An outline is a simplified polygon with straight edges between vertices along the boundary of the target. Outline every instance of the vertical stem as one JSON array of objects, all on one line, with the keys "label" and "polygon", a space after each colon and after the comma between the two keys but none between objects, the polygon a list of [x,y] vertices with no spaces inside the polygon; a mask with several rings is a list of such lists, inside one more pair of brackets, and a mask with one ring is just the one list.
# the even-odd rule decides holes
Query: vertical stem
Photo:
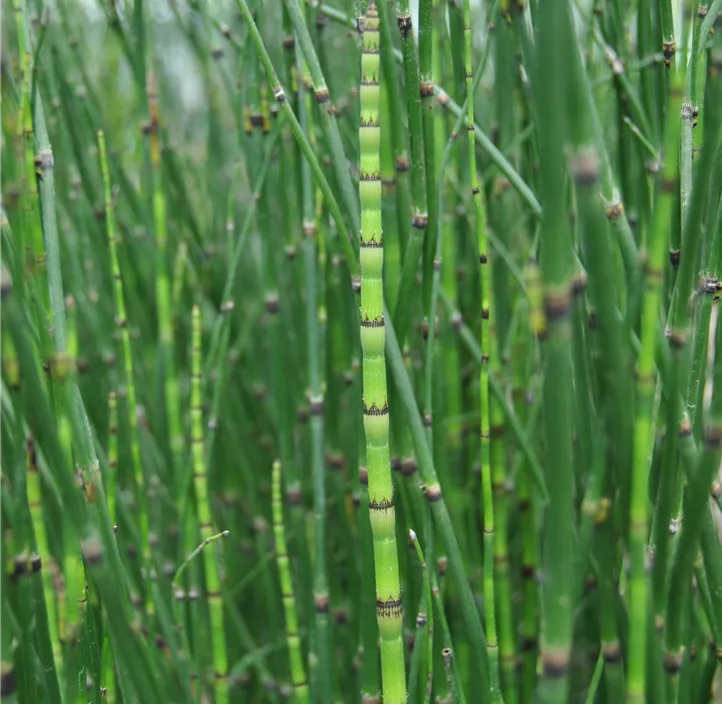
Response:
[{"label": "vertical stem", "polygon": [[466,93],[467,139],[472,198],[474,205],[480,267],[481,311],[480,341],[481,345],[480,390],[480,415],[481,471],[483,515],[484,553],[484,600],[486,627],[486,642],[490,668],[490,693],[492,703],[501,701],[499,674],[499,648],[496,623],[496,605],[494,575],[494,535],[495,531],[490,442],[490,428],[489,367],[491,356],[495,354],[490,334],[491,300],[491,283],[490,260],[487,250],[486,216],[476,163],[474,124],[474,99],[472,65],[471,0],[465,0],[464,11],[465,71]]},{"label": "vertical stem", "polygon": [[404,703],[406,699],[402,608],[395,529],[394,491],[390,467],[389,446],[389,413],[386,378],[383,284],[383,234],[381,220],[380,139],[379,108],[380,67],[379,62],[379,15],[372,0],[365,15],[359,18],[362,42],[360,101],[361,105],[359,136],[361,151],[359,192],[361,207],[360,253],[361,279],[361,340],[363,356],[363,411],[368,473],[368,491],[370,518],[374,544],[374,563],[376,575],[376,607],[381,643],[382,691],[385,704]]},{"label": "vertical stem", "polygon": [[[202,337],[200,309],[195,305],[192,310],[192,344],[191,409],[191,446],[193,465],[193,475],[200,536],[204,542],[217,532],[214,528],[211,511],[204,456],[202,385]],[[215,546],[208,546],[203,553],[206,593],[210,612],[211,630],[211,650],[214,669],[213,678],[216,704],[224,704],[228,702],[228,662],[225,636],[223,606],[219,573]]]},{"label": "vertical stem", "polygon": [[[403,57],[410,144],[411,164],[412,218],[412,232],[404,255],[398,297],[394,314],[395,328],[402,348],[407,335],[412,313],[412,287],[415,281],[428,225],[426,174],[418,62],[413,32],[409,0],[400,0],[397,4],[397,21],[401,38]],[[385,15],[381,21],[388,20]]]},{"label": "vertical stem", "polygon": [[662,281],[665,250],[669,241],[678,163],[682,85],[675,70],[670,87],[669,106],[664,141],[663,164],[660,183],[646,244],[646,269],[640,340],[642,347],[636,364],[637,386],[637,406],[634,427],[634,445],[631,483],[629,529],[630,541],[630,629],[628,653],[626,701],[630,704],[645,702],[645,689],[647,641],[648,587],[647,560],[645,545],[648,533],[648,486],[650,449],[653,438],[653,400],[655,384],[655,346],[662,294]]},{"label": "vertical stem", "polygon": [[274,461],[272,475],[272,499],[273,527],[275,542],[275,555],[279,573],[286,625],[286,636],[295,701],[301,704],[309,702],[309,692],[298,629],[298,623],[290,564],[286,544],[283,511],[281,465],[279,461]]}]

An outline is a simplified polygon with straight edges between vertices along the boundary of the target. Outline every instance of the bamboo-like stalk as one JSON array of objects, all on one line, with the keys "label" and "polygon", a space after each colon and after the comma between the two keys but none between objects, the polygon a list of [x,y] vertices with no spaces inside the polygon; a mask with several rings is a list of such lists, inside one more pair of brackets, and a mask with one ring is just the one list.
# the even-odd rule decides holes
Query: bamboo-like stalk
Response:
[{"label": "bamboo-like stalk", "polygon": [[[148,535],[148,514],[145,477],[141,459],[133,356],[128,325],[123,284],[118,255],[118,244],[121,240],[117,232],[113,209],[111,183],[108,165],[107,151],[104,132],[98,131],[98,147],[104,190],[105,223],[108,238],[113,282],[113,296],[116,315],[115,323],[120,332],[121,342],[121,353],[128,408],[128,426],[130,430],[131,444],[132,474],[137,494],[138,509],[137,514],[137,525],[141,539]],[[145,608],[150,616],[153,611],[151,589],[146,585],[144,592]],[[149,546],[145,543],[141,548],[142,556],[146,570],[150,569],[150,559]],[[113,512],[110,519],[117,520]]]},{"label": "bamboo-like stalk", "polygon": [[637,407],[634,428],[634,448],[630,498],[630,630],[626,701],[630,704],[644,701],[647,646],[648,585],[645,545],[648,527],[648,497],[649,451],[652,436],[653,398],[655,382],[654,350],[661,298],[661,282],[665,251],[668,242],[677,172],[680,121],[681,85],[676,71],[671,85],[667,125],[665,130],[662,174],[646,245],[647,259],[640,339],[642,347],[636,364],[637,386]]},{"label": "bamboo-like stalk", "polygon": [[36,445],[34,439],[31,434],[27,440],[26,446],[27,458],[27,499],[31,515],[34,533],[39,557],[42,562],[42,578],[48,626],[54,663],[51,664],[50,676],[56,677],[55,668],[62,666],[62,651],[59,638],[56,599],[56,595],[53,580],[59,569],[50,551],[45,521],[42,508],[42,492]]},{"label": "bamboo-like stalk", "polygon": [[[411,190],[412,196],[411,233],[404,255],[394,318],[400,341],[403,347],[409,329],[413,296],[412,291],[422,252],[428,224],[426,153],[424,149],[424,136],[420,96],[425,94],[421,87],[419,76],[419,64],[413,32],[409,0],[401,0],[396,5],[397,22],[401,38],[409,129],[411,168]],[[381,8],[381,21],[387,23],[386,8]]]},{"label": "bamboo-like stalk", "polygon": [[[322,353],[324,345],[320,315],[323,306],[322,287],[324,269],[319,264],[318,229],[315,208],[316,187],[312,180],[308,163],[304,161],[301,173],[303,209],[303,220],[302,224],[306,291],[306,323],[308,378],[308,400],[310,411],[310,434],[314,505],[314,607],[316,627],[314,639],[318,661],[314,682],[321,702],[330,702],[332,691],[332,670],[330,656],[329,609],[329,593],[326,556],[328,535],[326,530],[327,518],[326,475],[324,461],[324,417],[325,409],[322,376],[324,371]],[[311,89],[312,85],[307,61],[302,61],[302,73],[304,86],[301,121],[306,130],[311,145],[316,147],[316,138],[312,113]]]},{"label": "bamboo-like stalk", "polygon": [[107,497],[109,514],[115,530],[117,531],[116,500],[117,473],[118,471],[118,422],[117,393],[111,390],[108,397],[108,415],[109,419],[108,430],[108,453],[107,457],[108,467],[108,478],[106,495]]},{"label": "bamboo-like stalk", "polygon": [[374,565],[376,577],[376,607],[381,643],[382,688],[384,701],[389,704],[406,701],[402,606],[395,532],[394,490],[390,468],[389,443],[389,411],[386,380],[385,355],[385,325],[383,301],[383,234],[381,220],[381,208],[379,96],[380,90],[379,41],[379,17],[373,0],[364,15],[359,15],[362,46],[360,99],[361,103],[359,137],[361,152],[359,192],[361,207],[360,253],[361,273],[361,339],[363,355],[363,407],[370,518],[374,542]]},{"label": "bamboo-like stalk", "polygon": [[309,701],[309,692],[300,638],[298,628],[298,622],[289,557],[287,553],[283,512],[281,465],[279,461],[275,461],[272,470],[272,497],[273,527],[275,542],[275,555],[280,579],[282,596],[286,625],[286,637],[295,701],[301,703]]},{"label": "bamboo-like stalk", "polygon": [[[480,407],[481,420],[480,435],[480,454],[482,489],[484,557],[484,600],[487,650],[490,668],[490,692],[492,703],[501,701],[499,670],[499,646],[496,622],[495,572],[494,568],[495,538],[494,503],[490,449],[490,425],[491,417],[489,393],[489,365],[491,357],[496,354],[490,334],[491,319],[491,276],[486,229],[486,216],[477,169],[473,127],[467,129],[467,139],[471,190],[474,207],[480,270],[481,308],[481,328]],[[465,0],[464,9],[465,70],[466,82],[466,111],[467,125],[474,125],[474,105],[472,63],[471,12],[471,0]]]},{"label": "bamboo-like stalk", "polygon": [[[191,421],[191,444],[193,467],[193,475],[200,536],[204,542],[216,533],[210,509],[210,499],[207,482],[204,455],[203,415],[202,392],[202,332],[200,308],[193,306],[191,318],[192,329]],[[212,659],[214,667],[214,683],[215,701],[220,704],[229,701],[228,684],[228,662],[225,633],[225,623],[219,571],[214,546],[205,549],[203,554],[205,578],[205,587],[210,613]]]},{"label": "bamboo-like stalk", "polygon": [[572,459],[573,407],[571,348],[571,318],[573,273],[565,189],[557,186],[564,182],[563,143],[567,123],[559,118],[556,106],[566,104],[566,58],[572,50],[569,10],[566,4],[559,3],[540,8],[533,82],[536,112],[535,121],[539,129],[540,193],[543,210],[540,234],[540,265],[544,311],[547,323],[543,349],[543,392],[542,412],[546,450],[546,476],[550,500],[546,510],[543,543],[544,576],[541,589],[542,615],[540,649],[542,676],[538,692],[541,702],[565,702],[568,696],[573,624],[573,595],[574,559],[567,545],[574,521],[574,471]]},{"label": "bamboo-like stalk", "polygon": [[168,248],[167,203],[162,171],[162,162],[160,141],[159,104],[156,74],[152,71],[149,75],[148,87],[149,122],[147,128],[149,153],[152,176],[153,228],[156,247],[156,295],[161,367],[164,380],[164,397],[169,447],[173,464],[171,475],[181,470],[182,464],[183,435],[180,412],[180,399],[176,376],[176,368],[173,350],[173,334],[170,279],[168,272]]},{"label": "bamboo-like stalk", "polygon": [[433,605],[431,582],[426,561],[416,533],[410,528],[410,538],[414,545],[421,568],[423,580],[423,599],[425,603],[426,611],[422,619],[422,613],[420,610],[417,619],[417,625],[425,625],[427,632],[427,666],[426,683],[424,697],[424,704],[430,703],[433,689],[433,636],[434,632]]},{"label": "bamboo-like stalk", "polygon": [[285,4],[298,41],[301,47],[311,73],[314,94],[321,109],[322,125],[329,144],[334,171],[339,184],[341,194],[351,227],[355,227],[359,221],[359,211],[354,197],[351,179],[345,161],[339,130],[332,110],[326,109],[330,106],[331,97],[309,34],[305,24],[298,0],[285,0]]}]

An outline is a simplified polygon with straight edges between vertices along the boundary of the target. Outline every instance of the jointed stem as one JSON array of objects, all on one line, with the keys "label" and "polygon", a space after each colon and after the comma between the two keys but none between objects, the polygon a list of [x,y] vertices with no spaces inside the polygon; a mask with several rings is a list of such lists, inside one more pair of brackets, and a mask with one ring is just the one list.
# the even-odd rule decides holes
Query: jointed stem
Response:
[{"label": "jointed stem", "polygon": [[361,106],[359,135],[361,151],[359,194],[361,207],[360,255],[361,277],[361,342],[363,354],[363,411],[368,473],[368,498],[374,546],[374,564],[376,575],[376,608],[380,634],[383,700],[388,704],[406,702],[402,607],[395,530],[394,491],[390,468],[389,443],[389,411],[386,380],[383,275],[383,235],[381,217],[381,204],[379,94],[379,17],[375,4],[370,2],[366,16],[359,19],[362,37]]}]

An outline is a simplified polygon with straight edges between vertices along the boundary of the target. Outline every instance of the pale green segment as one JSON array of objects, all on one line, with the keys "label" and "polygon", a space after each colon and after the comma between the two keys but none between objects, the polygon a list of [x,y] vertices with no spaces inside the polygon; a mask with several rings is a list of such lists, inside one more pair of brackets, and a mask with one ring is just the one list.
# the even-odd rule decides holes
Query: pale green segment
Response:
[{"label": "pale green segment", "polygon": [[372,530],[382,677],[383,700],[389,704],[403,704],[406,699],[403,629],[395,523],[393,486],[390,468],[389,433],[389,417],[386,379],[383,280],[383,238],[381,214],[382,196],[380,170],[379,77],[379,21],[372,1],[365,22],[366,27],[362,40],[359,143],[360,147],[360,173],[359,190],[361,210],[361,245],[360,249],[361,289],[360,303],[361,325],[360,335],[363,354],[363,397],[370,520]]},{"label": "pale green segment", "polygon": [[287,630],[287,645],[296,703],[303,704],[309,700],[309,694],[304,663],[298,631],[298,621],[289,559],[287,553],[285,534],[281,485],[281,466],[277,460],[272,467],[272,511],[276,558]]},{"label": "pale green segment", "polygon": [[[201,377],[202,371],[202,334],[200,310],[196,305],[192,310],[192,344],[191,425],[191,436],[194,484],[198,511],[198,519],[201,537],[204,541],[209,539],[214,533],[204,461],[202,391]],[[212,649],[214,668],[217,676],[214,680],[216,699],[217,704],[228,702],[227,655],[224,626],[223,607],[220,591],[220,581],[214,545],[203,551],[206,586],[208,596],[212,633]]]}]

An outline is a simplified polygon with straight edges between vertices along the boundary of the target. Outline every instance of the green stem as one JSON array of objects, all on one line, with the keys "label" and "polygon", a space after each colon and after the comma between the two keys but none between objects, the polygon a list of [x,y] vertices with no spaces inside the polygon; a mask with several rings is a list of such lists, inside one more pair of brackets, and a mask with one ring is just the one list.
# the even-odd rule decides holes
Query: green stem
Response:
[{"label": "green stem", "polygon": [[370,518],[374,544],[374,563],[376,575],[376,607],[381,643],[382,690],[384,701],[389,704],[406,702],[402,607],[395,530],[394,491],[390,468],[389,445],[389,411],[386,380],[384,299],[382,278],[383,268],[383,237],[381,215],[379,92],[379,15],[372,0],[360,24],[362,40],[360,141],[361,151],[359,192],[361,208],[360,251],[361,277],[361,341],[363,356],[363,412],[368,474],[368,491]]}]

